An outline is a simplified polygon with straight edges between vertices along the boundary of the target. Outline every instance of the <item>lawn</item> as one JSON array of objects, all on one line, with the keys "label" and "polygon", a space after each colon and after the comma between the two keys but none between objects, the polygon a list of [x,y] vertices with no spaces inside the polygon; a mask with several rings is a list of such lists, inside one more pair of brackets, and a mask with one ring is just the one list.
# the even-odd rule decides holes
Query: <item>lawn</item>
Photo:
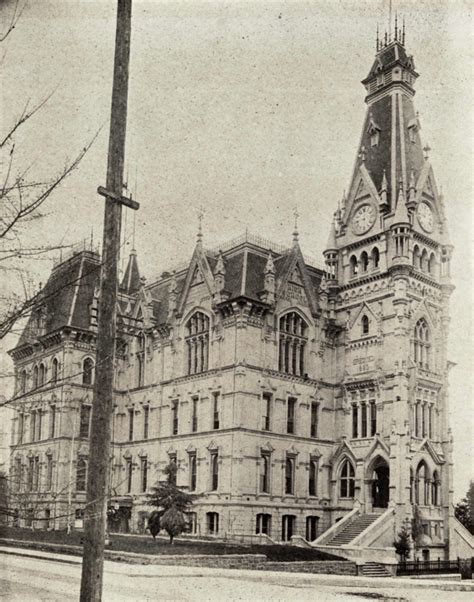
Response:
[{"label": "lawn", "polygon": [[[214,541],[207,542],[184,540],[176,540],[171,546],[166,538],[158,538],[155,542],[151,536],[137,536],[110,534],[111,544],[109,549],[118,551],[159,555],[196,555],[200,554],[209,555],[238,554],[265,554],[269,561],[283,562],[294,561],[323,560],[342,560],[341,558],[315,550],[285,545],[243,545]],[[0,538],[68,545],[81,545],[82,532],[74,531],[68,534],[64,531],[32,531],[31,529],[7,527],[1,526],[0,531]]]}]

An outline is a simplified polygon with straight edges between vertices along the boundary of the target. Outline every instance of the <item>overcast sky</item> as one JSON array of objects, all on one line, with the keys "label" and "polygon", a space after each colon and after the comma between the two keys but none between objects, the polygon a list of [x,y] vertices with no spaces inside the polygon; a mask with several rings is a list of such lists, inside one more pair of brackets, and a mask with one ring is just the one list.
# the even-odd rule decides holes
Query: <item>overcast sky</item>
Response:
[{"label": "overcast sky", "polygon": [[[136,217],[136,244],[140,268],[149,280],[174,263],[189,258],[195,245],[198,207],[203,206],[205,244],[214,247],[246,230],[290,245],[294,205],[300,210],[300,242],[304,253],[319,258],[326,242],[332,213],[350,179],[365,111],[363,80],[374,59],[376,26],[388,21],[388,0],[234,1],[134,1],[133,11],[128,130],[126,159],[129,187],[142,206]],[[18,164],[32,164],[32,174],[53,174],[61,168],[66,157],[72,158],[102,125],[103,131],[78,170],[47,203],[50,216],[33,235],[50,244],[89,238],[93,229],[95,240],[101,239],[103,200],[95,191],[105,180],[115,25],[115,1],[31,0],[3,50],[1,131],[18,115],[27,98],[37,102],[56,89],[53,97],[17,137]],[[452,239],[455,243],[450,358],[457,363],[450,376],[452,422],[455,438],[455,495],[464,495],[472,472],[472,279],[473,57],[472,16],[469,0],[398,0],[393,3],[406,18],[406,48],[413,55],[419,74],[415,104],[420,113],[422,142],[429,143],[436,178],[445,196]],[[131,249],[133,216],[126,210],[124,233],[126,254]],[[38,279],[46,280],[51,265],[43,261],[32,266]],[[0,0],[0,18],[8,15],[14,2]]]}]

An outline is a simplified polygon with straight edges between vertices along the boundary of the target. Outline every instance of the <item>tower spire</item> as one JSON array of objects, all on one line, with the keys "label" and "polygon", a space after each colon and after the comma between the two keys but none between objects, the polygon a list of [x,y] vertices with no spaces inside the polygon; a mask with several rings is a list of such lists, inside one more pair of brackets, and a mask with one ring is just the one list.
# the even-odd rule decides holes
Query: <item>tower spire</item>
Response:
[{"label": "tower spire", "polygon": [[293,244],[297,244],[298,242],[299,237],[298,228],[298,219],[300,215],[299,215],[297,206],[295,206],[293,214],[294,216],[294,225],[293,240]]},{"label": "tower spire", "polygon": [[197,245],[202,246],[203,235],[202,233],[202,229],[203,211],[201,206],[198,211],[198,226],[197,241]]}]

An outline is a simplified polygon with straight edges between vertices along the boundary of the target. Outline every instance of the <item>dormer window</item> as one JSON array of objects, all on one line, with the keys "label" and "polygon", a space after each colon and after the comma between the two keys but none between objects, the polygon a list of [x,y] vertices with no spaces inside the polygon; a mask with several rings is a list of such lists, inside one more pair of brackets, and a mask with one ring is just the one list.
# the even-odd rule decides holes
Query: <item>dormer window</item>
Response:
[{"label": "dormer window", "polygon": [[383,86],[384,84],[384,73],[378,73],[377,76],[377,87],[379,88]]},{"label": "dormer window", "polygon": [[368,128],[367,129],[368,132],[370,137],[370,141],[371,147],[377,146],[379,143],[380,131],[380,127],[374,121],[371,116]]},{"label": "dormer window", "polygon": [[409,139],[411,143],[416,143],[416,135],[420,128],[419,124],[418,119],[412,119],[408,124],[408,133]]}]

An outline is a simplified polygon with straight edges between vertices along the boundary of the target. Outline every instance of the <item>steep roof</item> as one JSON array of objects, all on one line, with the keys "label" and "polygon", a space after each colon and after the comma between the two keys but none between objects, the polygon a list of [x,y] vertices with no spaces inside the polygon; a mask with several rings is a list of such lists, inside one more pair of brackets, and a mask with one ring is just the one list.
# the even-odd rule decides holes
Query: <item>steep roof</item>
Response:
[{"label": "steep roof", "polygon": [[138,266],[137,255],[136,250],[133,249],[130,254],[128,262],[124,276],[120,285],[119,290],[125,294],[132,295],[138,291],[140,287],[140,274]]},{"label": "steep roof", "polygon": [[[100,270],[100,257],[95,253],[84,251],[75,254],[69,259],[54,268],[46,284],[41,291],[38,302],[29,318],[18,343],[17,347],[30,343],[40,336],[57,330],[66,326],[84,329],[89,329],[89,308],[93,298],[94,288],[99,284]],[[41,315],[41,331],[38,330],[37,322],[39,314]]]},{"label": "steep roof", "polygon": [[[213,274],[221,252],[224,265],[224,289],[229,299],[243,297],[259,302],[264,289],[265,269],[268,259],[269,252],[271,251],[275,268],[275,277],[277,281],[282,279],[293,259],[291,249],[281,249],[277,252],[273,250],[278,245],[267,245],[252,241],[258,241],[258,237],[246,235],[243,243],[239,242],[234,246],[226,246],[218,252],[202,251]],[[168,271],[159,280],[147,287],[153,300],[153,312],[157,325],[166,323],[168,319],[169,297],[169,289],[172,276]],[[178,298],[182,294],[187,281],[189,281],[188,272],[194,264],[192,258],[190,263],[176,275],[177,292]],[[317,292],[323,273],[321,269],[308,266],[309,281]]]}]

